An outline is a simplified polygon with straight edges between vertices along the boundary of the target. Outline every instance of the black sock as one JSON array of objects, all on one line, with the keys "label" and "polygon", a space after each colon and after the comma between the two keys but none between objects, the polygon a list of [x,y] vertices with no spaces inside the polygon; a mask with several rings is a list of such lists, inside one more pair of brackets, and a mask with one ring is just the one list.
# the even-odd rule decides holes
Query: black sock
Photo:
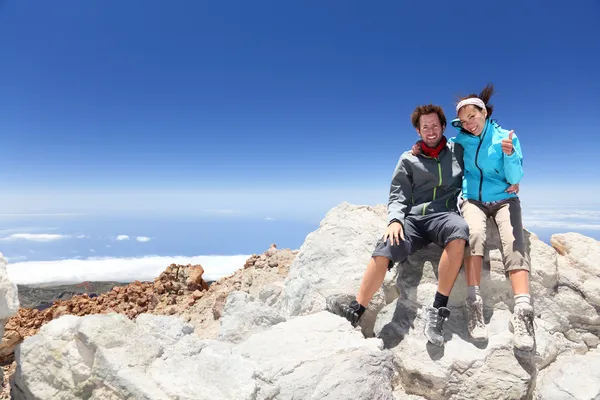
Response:
[{"label": "black sock", "polygon": [[449,297],[442,294],[438,292],[436,292],[434,301],[433,306],[435,308],[446,307],[448,302],[448,299]]}]

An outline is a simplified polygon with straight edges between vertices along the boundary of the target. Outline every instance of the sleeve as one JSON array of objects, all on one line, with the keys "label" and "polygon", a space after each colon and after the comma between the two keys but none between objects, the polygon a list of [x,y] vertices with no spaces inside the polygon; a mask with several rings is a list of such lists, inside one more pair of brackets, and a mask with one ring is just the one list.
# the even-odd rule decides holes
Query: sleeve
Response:
[{"label": "sleeve", "polygon": [[399,221],[404,228],[404,221],[409,202],[412,196],[412,178],[407,169],[403,158],[400,158],[394,172],[390,188],[388,207],[388,225],[395,219]]},{"label": "sleeve", "polygon": [[517,136],[513,132],[512,144],[513,142],[513,153],[510,155],[503,154],[504,162],[504,170],[507,181],[510,185],[519,183],[522,178],[524,174],[522,163],[523,158],[519,140]]},{"label": "sleeve", "polygon": [[460,143],[456,142],[454,138],[450,141],[453,145],[453,152],[459,164],[462,171],[464,171],[464,148]]}]

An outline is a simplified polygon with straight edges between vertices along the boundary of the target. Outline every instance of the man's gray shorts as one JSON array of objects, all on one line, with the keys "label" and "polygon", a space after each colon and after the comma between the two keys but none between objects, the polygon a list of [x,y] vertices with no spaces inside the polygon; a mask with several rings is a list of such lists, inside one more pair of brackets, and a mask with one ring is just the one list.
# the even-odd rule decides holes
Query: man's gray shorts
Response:
[{"label": "man's gray shorts", "polygon": [[451,241],[457,239],[464,239],[468,245],[469,239],[469,229],[465,220],[457,212],[439,212],[426,215],[409,215],[405,218],[404,225],[404,241],[400,240],[400,244],[391,244],[392,240],[383,241],[383,237],[378,241],[372,256],[382,256],[391,260],[387,269],[391,269],[396,262],[402,262],[410,255],[433,242],[443,248]]}]

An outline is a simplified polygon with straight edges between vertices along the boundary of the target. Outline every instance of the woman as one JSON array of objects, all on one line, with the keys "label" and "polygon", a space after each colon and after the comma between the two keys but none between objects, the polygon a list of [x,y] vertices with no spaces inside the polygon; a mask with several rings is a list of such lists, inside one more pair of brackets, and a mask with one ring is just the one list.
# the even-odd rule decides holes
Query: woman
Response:
[{"label": "woman", "polygon": [[[496,121],[490,119],[494,108],[489,102],[493,92],[493,85],[488,85],[478,96],[474,94],[462,98],[456,106],[457,118],[450,123],[458,130],[458,135],[450,140],[460,144],[464,149],[464,171],[461,212],[469,227],[469,252],[465,259],[466,273],[468,288],[467,308],[468,314],[468,329],[472,338],[477,341],[487,341],[487,333],[483,316],[483,303],[479,293],[479,289],[486,237],[486,218],[491,217],[497,225],[502,245],[502,251],[505,270],[513,289],[515,304],[510,326],[514,334],[514,345],[518,350],[532,351],[534,342],[533,315],[529,291],[529,278],[530,262],[525,250],[520,201],[515,188],[519,183],[523,175],[521,146],[516,135],[500,127]],[[413,147],[413,154],[418,152]]]},{"label": "woman", "polygon": [[493,92],[493,85],[487,85],[479,96],[470,95],[460,100],[456,107],[458,117],[450,123],[459,131],[454,142],[461,144],[464,149],[464,160],[463,199],[460,209],[470,229],[470,253],[465,260],[468,289],[467,308],[469,312],[469,331],[474,340],[487,340],[487,334],[483,317],[483,306],[479,291],[486,238],[486,221],[489,216],[495,221],[501,238],[503,259],[506,273],[511,283],[515,302],[513,314],[510,322],[514,335],[514,344],[517,349],[529,351],[533,349],[534,342],[533,321],[533,312],[529,291],[529,279],[530,263],[525,248],[520,200],[517,194],[506,191],[510,186],[518,184],[523,176],[522,153],[519,141],[514,132],[503,129],[495,120],[490,120],[494,108],[489,102]]}]

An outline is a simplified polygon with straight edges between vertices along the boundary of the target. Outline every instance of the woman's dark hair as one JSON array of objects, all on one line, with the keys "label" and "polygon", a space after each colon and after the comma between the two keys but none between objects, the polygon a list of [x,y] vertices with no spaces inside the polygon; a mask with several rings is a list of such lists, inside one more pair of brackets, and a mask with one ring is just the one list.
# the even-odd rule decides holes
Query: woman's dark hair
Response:
[{"label": "woman's dark hair", "polygon": [[[457,102],[457,104],[462,100],[469,98],[478,98],[482,100],[486,106],[487,114],[487,118],[490,118],[493,112],[494,106],[488,103],[494,93],[494,88],[493,84],[488,84],[480,93],[479,95],[473,94],[460,98]],[[483,110],[480,107],[473,105],[481,111]]]}]

